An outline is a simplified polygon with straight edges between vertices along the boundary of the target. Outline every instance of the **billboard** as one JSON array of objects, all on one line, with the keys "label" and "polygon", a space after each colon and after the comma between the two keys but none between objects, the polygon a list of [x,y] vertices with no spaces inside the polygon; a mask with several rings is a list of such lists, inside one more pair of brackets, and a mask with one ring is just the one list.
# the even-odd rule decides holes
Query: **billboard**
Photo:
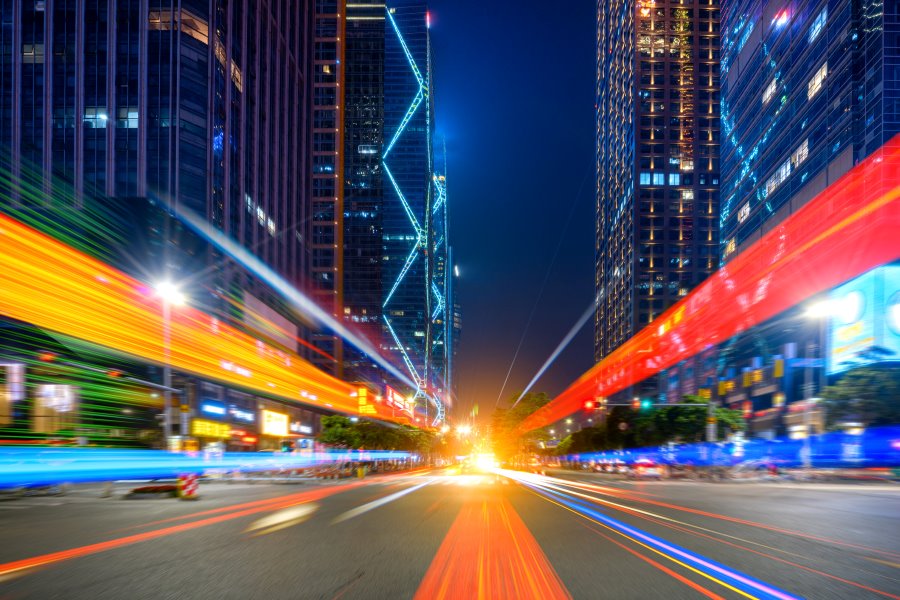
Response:
[{"label": "billboard", "polygon": [[261,410],[262,424],[262,434],[283,437],[288,436],[288,425],[289,419],[287,414],[267,410]]},{"label": "billboard", "polygon": [[397,410],[412,416],[413,413],[414,403],[391,387],[386,385],[385,398],[388,405],[393,407]]},{"label": "billboard", "polygon": [[880,362],[900,360],[900,265],[891,265],[876,268],[832,291],[830,295],[832,310],[829,321],[829,351],[828,374],[841,373],[853,368],[875,364]]}]

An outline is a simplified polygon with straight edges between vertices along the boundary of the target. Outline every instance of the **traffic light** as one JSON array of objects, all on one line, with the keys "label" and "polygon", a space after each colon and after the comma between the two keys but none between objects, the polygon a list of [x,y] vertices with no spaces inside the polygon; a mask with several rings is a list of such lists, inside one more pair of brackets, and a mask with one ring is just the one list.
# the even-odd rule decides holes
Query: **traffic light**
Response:
[{"label": "traffic light", "polygon": [[651,409],[653,405],[653,401],[650,399],[645,399],[641,400],[640,405],[641,410],[647,410]]},{"label": "traffic light", "polygon": [[639,410],[641,407],[641,402],[639,398],[635,397],[632,402],[632,408],[635,410]]},{"label": "traffic light", "polygon": [[584,409],[589,411],[594,409],[595,404],[593,400],[588,400],[584,402]]}]

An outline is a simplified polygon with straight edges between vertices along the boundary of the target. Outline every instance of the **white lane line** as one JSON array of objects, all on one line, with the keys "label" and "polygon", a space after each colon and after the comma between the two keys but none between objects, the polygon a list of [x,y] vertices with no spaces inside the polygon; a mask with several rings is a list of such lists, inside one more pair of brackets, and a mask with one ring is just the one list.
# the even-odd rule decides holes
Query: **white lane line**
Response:
[{"label": "white lane line", "polygon": [[301,523],[307,519],[318,509],[318,505],[314,503],[308,503],[279,510],[274,513],[263,517],[255,521],[244,531],[245,533],[254,532],[255,536],[263,535],[289,527]]},{"label": "white lane line", "polygon": [[407,489],[403,490],[368,503],[356,508],[349,510],[336,518],[331,522],[334,524],[348,520],[398,499],[423,487],[431,483],[429,480]]}]

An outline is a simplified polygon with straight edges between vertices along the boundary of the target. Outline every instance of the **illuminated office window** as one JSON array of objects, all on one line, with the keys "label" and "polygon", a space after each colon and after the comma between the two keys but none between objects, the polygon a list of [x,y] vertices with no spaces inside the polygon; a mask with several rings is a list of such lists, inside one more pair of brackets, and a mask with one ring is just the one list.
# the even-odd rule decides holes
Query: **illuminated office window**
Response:
[{"label": "illuminated office window", "polygon": [[827,5],[818,15],[810,27],[808,41],[810,44],[815,41],[824,29],[827,21]]},{"label": "illuminated office window", "polygon": [[826,61],[819,69],[810,80],[808,84],[808,99],[811,99],[822,89],[828,70]]}]

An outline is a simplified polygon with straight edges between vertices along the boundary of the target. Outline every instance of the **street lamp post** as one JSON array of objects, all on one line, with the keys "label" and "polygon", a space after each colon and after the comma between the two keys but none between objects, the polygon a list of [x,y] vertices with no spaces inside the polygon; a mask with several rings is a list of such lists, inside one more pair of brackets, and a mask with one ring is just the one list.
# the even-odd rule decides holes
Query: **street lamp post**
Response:
[{"label": "street lamp post", "polygon": [[156,294],[161,300],[162,306],[164,353],[163,378],[164,394],[163,423],[164,447],[168,450],[168,444],[172,429],[171,400],[172,396],[171,351],[171,307],[183,305],[186,301],[185,295],[172,282],[164,281],[156,285]]}]

